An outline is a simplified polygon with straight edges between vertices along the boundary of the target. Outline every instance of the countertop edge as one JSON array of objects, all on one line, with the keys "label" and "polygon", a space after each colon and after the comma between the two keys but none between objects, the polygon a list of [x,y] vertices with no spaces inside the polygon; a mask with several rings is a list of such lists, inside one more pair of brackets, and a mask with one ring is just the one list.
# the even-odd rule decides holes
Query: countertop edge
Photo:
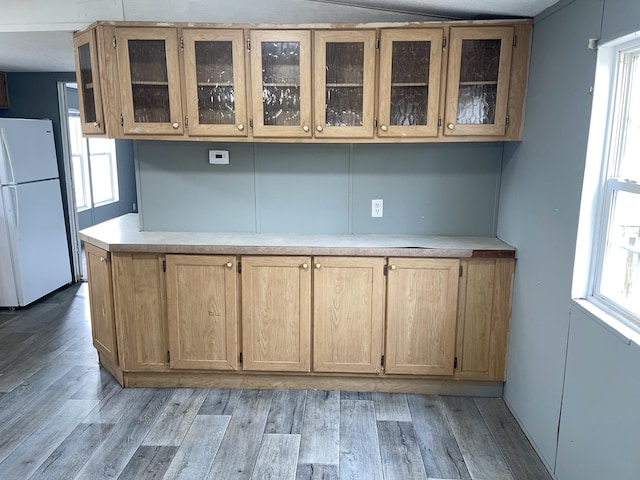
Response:
[{"label": "countertop edge", "polygon": [[[268,234],[185,232],[139,232],[138,227],[138,218],[136,214],[129,214],[79,231],[80,239],[101,249],[115,253],[199,254],[236,255],[365,256],[443,258],[516,258],[516,249],[495,237],[433,236],[405,235],[324,235]],[[330,245],[317,244],[324,241]]]}]

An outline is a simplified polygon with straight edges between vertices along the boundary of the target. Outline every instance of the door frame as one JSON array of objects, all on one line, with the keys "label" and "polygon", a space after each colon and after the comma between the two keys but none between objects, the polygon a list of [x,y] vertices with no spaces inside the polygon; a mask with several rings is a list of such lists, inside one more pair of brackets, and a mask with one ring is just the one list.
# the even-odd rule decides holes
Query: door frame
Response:
[{"label": "door frame", "polygon": [[76,202],[71,162],[68,121],[67,117],[68,113],[68,105],[66,89],[68,84],[74,84],[74,82],[58,81],[57,84],[61,134],[61,139],[63,154],[64,174],[67,198],[67,209],[69,221],[69,231],[72,256],[71,261],[73,282],[78,282],[83,279],[84,273],[82,267],[82,250],[78,233],[78,217],[76,207]]}]

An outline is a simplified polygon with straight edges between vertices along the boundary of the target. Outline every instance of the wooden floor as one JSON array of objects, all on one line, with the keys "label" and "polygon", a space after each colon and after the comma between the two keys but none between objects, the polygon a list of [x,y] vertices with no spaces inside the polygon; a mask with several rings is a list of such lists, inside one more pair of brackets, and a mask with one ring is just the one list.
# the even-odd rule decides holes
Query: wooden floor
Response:
[{"label": "wooden floor", "polygon": [[0,479],[173,479],[407,479],[546,479],[550,477],[501,399],[320,391],[197,389],[122,389],[97,363],[97,356],[91,344],[86,283],[68,288],[26,309],[13,312],[0,310]]}]

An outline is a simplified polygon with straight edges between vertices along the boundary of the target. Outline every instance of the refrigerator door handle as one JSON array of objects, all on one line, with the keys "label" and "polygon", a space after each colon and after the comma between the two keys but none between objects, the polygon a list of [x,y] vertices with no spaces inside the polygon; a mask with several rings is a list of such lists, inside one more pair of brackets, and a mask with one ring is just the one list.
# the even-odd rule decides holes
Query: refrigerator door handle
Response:
[{"label": "refrigerator door handle", "polygon": [[9,186],[10,190],[12,194],[11,197],[13,213],[15,228],[16,233],[18,233],[20,224],[19,211],[19,203],[17,191],[15,186]]},{"label": "refrigerator door handle", "polygon": [[6,159],[3,165],[1,165],[2,169],[7,175],[6,183],[11,184],[15,183],[15,179],[11,159],[8,142],[4,128],[0,128],[0,146],[6,154],[1,156],[0,157]]}]

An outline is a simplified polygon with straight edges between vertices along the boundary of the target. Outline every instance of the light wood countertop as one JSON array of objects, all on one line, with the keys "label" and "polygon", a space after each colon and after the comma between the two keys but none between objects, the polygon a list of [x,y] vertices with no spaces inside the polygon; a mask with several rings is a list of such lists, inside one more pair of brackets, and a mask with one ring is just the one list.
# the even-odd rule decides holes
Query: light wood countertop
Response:
[{"label": "light wood countertop", "polygon": [[128,214],[79,231],[80,239],[95,246],[112,252],[250,255],[304,255],[418,257],[454,257],[459,258],[482,257],[515,257],[515,248],[494,237],[460,236],[380,235],[282,234],[271,234],[200,232],[175,232],[139,231],[138,214]]}]

